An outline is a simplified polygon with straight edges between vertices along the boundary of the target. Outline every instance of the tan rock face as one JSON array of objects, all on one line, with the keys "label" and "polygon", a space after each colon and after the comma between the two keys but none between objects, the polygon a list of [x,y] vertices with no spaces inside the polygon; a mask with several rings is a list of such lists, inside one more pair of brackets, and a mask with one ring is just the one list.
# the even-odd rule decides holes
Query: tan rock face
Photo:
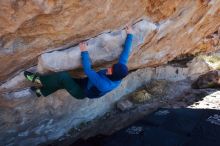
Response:
[{"label": "tan rock face", "polygon": [[210,51],[214,49],[211,47],[207,47],[205,50],[198,47],[198,44],[207,36],[217,31],[220,24],[220,16],[219,18],[220,8],[219,10],[220,1],[210,1],[207,5],[207,2],[199,1],[185,1],[179,4],[177,8],[175,13],[168,19],[159,23],[159,30],[151,40],[151,41],[146,43],[143,47],[134,54],[130,60],[130,67],[134,68],[146,66],[156,66],[160,64],[165,63],[170,60],[171,60],[176,56],[183,54],[190,53],[188,54],[204,51]]},{"label": "tan rock face", "polygon": [[[37,57],[41,54],[46,51],[57,49],[63,49],[84,40],[103,32],[119,28],[129,22],[134,22],[143,16],[159,27],[155,36],[149,36],[142,48],[134,52],[130,62],[130,68],[137,68],[145,66],[155,66],[168,61],[181,54],[194,51],[199,53],[200,49],[196,47],[198,42],[204,37],[217,30],[220,24],[219,17],[219,8],[220,2],[217,0],[197,0],[193,1],[189,0],[184,1],[178,0],[173,1],[169,0],[126,0],[128,1],[118,0],[105,1],[101,0],[84,1],[76,0],[73,1],[69,0],[29,0],[17,0],[13,1],[0,1],[0,16],[0,63],[1,67],[0,74],[0,81],[4,81],[15,73],[37,64]],[[218,42],[215,39],[215,44]]]},{"label": "tan rock face", "polygon": [[73,44],[107,30],[118,28],[128,22],[136,19],[144,15],[147,1],[145,0],[139,0],[135,1],[131,0],[114,0],[110,1],[96,0],[89,1],[73,0],[48,0],[44,1],[40,0],[17,0],[13,1],[0,1],[0,43],[0,61],[1,63],[0,80],[4,80],[5,77],[19,70],[37,63],[35,58],[40,55],[44,51],[50,48],[59,47],[69,43]]},{"label": "tan rock face", "polygon": [[[0,82],[5,80],[16,72],[37,64],[37,57],[45,51],[48,50],[52,50],[56,47],[64,48],[102,32],[118,28],[129,22],[135,22],[138,18],[147,17],[153,22],[157,22],[161,26],[157,35],[155,38],[150,37],[146,42],[152,42],[135,53],[138,54],[132,58],[132,68],[136,68],[140,66],[145,66],[159,64],[165,62],[181,52],[181,53],[188,52],[191,48],[195,48],[195,44],[191,38],[198,34],[202,37],[215,30],[218,25],[219,27],[219,19],[218,10],[219,2],[215,0],[211,2],[207,1],[182,1],[178,0],[174,1],[170,0],[138,0],[134,1],[130,0],[126,1],[120,0],[105,1],[99,0],[86,1],[54,0],[48,0],[44,1],[38,0],[32,0],[28,1],[24,0],[18,0],[14,1],[1,1],[0,16],[0,63],[1,61]],[[145,52],[149,55],[149,51],[155,54],[153,56],[160,54],[156,52],[169,52],[174,49],[177,54],[171,54],[167,53],[166,57],[161,60],[152,60],[152,57],[146,59]],[[181,47],[187,42],[184,48]],[[185,34],[186,32],[190,32],[190,34]],[[197,30],[198,27],[202,30]],[[143,54],[140,57],[139,53]],[[149,49],[150,46],[154,48]],[[205,27],[199,27],[205,25]],[[185,42],[181,40],[186,40]]]},{"label": "tan rock face", "polygon": [[200,76],[199,77],[192,85],[193,88],[198,88],[196,89],[202,88],[200,89],[205,88],[216,88],[220,87],[219,76],[219,70],[213,70],[215,71],[210,71],[205,74],[204,74]]},{"label": "tan rock face", "polygon": [[[91,47],[91,56],[96,66],[101,67],[110,65],[118,56],[120,52],[114,50],[117,48],[122,49],[122,44],[125,38],[123,28],[128,21],[133,23],[136,31],[133,51],[129,60],[129,69],[135,69],[147,66],[158,66],[165,63],[182,54],[191,54],[198,53],[202,51],[207,52],[218,49],[220,32],[220,0],[100,0],[10,0],[0,0],[0,83],[6,82],[0,85],[0,145],[35,145],[48,140],[54,140],[65,133],[74,126],[82,122],[88,121],[102,115],[110,109],[114,107],[115,102],[123,96],[132,92],[141,86],[153,79],[163,79],[175,81],[185,79],[194,74],[200,74],[202,70],[193,70],[198,64],[190,66],[190,68],[175,68],[171,66],[154,68],[142,69],[130,74],[123,82],[119,88],[102,98],[94,100],[77,100],[73,98],[66,92],[61,90],[45,98],[35,98],[28,88],[34,84],[28,83],[25,80],[21,71],[28,69],[32,69],[36,72],[37,66],[54,71],[79,68],[81,64],[77,44],[83,40],[89,40]],[[58,63],[61,58],[61,54],[65,54],[62,59],[67,59],[66,67],[61,60],[60,67]],[[104,43],[105,49],[103,49],[103,40],[109,43]],[[55,65],[51,64],[50,61],[55,63]],[[73,60],[74,64],[69,65]],[[73,55],[68,57],[69,53]],[[110,50],[111,53],[105,52]]]},{"label": "tan rock face", "polygon": [[167,18],[173,14],[176,10],[177,8],[181,6],[181,0],[177,0],[173,1],[169,0],[149,0],[146,6],[147,17],[148,16],[150,16],[153,21],[158,22]]}]

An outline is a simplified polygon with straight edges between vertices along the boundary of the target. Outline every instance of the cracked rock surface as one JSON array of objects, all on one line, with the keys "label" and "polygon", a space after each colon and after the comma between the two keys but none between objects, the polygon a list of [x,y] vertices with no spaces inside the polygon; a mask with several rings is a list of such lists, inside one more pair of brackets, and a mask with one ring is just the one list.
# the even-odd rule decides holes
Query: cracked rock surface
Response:
[{"label": "cracked rock surface", "polygon": [[[205,62],[199,60],[195,60],[183,67],[164,64],[182,55],[196,55],[202,52],[211,52],[219,50],[220,24],[220,0],[145,0],[111,0],[107,1],[99,0],[15,0],[11,1],[7,0],[1,0],[0,4],[0,117],[0,145],[13,145],[24,146],[35,145],[58,138],[72,128],[82,123],[103,115],[115,106],[115,103],[126,95],[145,85],[152,80],[166,80],[174,82],[188,78],[194,80],[201,74],[208,72],[210,69]],[[36,98],[29,88],[32,84],[26,81],[23,76],[23,71],[27,70],[35,72],[46,73],[52,71],[70,70],[77,75],[82,76],[81,67],[78,44],[83,41],[87,41],[89,45],[89,50],[95,69],[97,69],[109,66],[116,60],[121,51],[125,36],[124,28],[127,23],[132,24],[135,31],[133,50],[129,60],[128,67],[131,72],[123,81],[120,87],[99,99],[91,100],[87,99],[81,100],[77,100],[73,98],[64,90],[60,90],[46,98]]]},{"label": "cracked rock surface", "polygon": [[[104,1],[100,0],[85,1],[59,0],[32,0],[28,1],[24,0],[16,0],[12,1],[0,1],[0,63],[1,67],[0,74],[0,82],[4,82],[19,72],[32,66],[37,65],[37,59],[42,53],[58,50],[68,49],[82,41],[102,34],[102,43],[108,40],[105,36],[109,32],[116,32],[122,30],[126,23],[134,23],[142,19],[146,19],[159,29],[150,35],[142,36],[143,42],[139,49],[135,49],[129,63],[129,68],[134,69],[149,66],[155,66],[163,64],[182,54],[204,51],[211,51],[213,47],[201,47],[201,42],[203,38],[217,31],[220,25],[219,8],[220,3],[219,0],[213,0],[209,1],[205,0],[187,0],[183,1],[179,0],[172,1],[168,0],[129,0],[125,1],[121,0]],[[81,66],[79,61],[71,65],[63,64],[64,68],[73,68]],[[103,61],[114,60],[118,53],[116,51],[114,55],[108,55],[109,58]],[[110,44],[117,48],[125,36],[122,36],[118,43]],[[101,50],[99,45],[96,52],[102,55]],[[109,41],[112,41],[113,37],[110,36]],[[76,47],[74,51],[77,55]],[[91,48],[91,52],[96,51]],[[97,58],[100,62],[102,58]],[[146,24],[142,27],[148,27]]]}]

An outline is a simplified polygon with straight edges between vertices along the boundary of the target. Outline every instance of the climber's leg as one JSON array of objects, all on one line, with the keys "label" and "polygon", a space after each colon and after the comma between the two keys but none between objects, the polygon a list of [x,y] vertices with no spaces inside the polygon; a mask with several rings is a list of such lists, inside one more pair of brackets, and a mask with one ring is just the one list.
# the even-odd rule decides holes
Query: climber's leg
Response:
[{"label": "climber's leg", "polygon": [[84,90],[86,90],[88,83],[88,78],[87,77],[85,78],[71,78]]},{"label": "climber's leg", "polygon": [[54,92],[59,89],[65,89],[74,97],[78,99],[86,98],[85,97],[83,90],[80,87],[71,77],[68,73],[69,72],[59,72],[57,73],[52,73],[54,74],[40,76],[40,80],[43,86],[41,89],[42,94],[45,96],[46,96]]}]

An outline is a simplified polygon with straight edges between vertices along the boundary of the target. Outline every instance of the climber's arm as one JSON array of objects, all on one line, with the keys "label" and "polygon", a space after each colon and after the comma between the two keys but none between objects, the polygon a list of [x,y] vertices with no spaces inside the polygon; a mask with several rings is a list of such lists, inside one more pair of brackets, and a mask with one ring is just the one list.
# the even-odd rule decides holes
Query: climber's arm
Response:
[{"label": "climber's arm", "polygon": [[86,46],[83,42],[82,44],[80,44],[81,55],[83,68],[85,73],[88,77],[89,79],[92,83],[94,85],[101,91],[105,91],[106,87],[107,83],[108,84],[105,80],[101,78],[99,74],[91,68],[91,63],[88,51],[87,52]]},{"label": "climber's arm", "polygon": [[123,64],[127,64],[128,60],[132,47],[133,34],[133,30],[132,30],[131,26],[127,26],[126,29],[127,35],[123,50],[119,58],[119,63]]}]

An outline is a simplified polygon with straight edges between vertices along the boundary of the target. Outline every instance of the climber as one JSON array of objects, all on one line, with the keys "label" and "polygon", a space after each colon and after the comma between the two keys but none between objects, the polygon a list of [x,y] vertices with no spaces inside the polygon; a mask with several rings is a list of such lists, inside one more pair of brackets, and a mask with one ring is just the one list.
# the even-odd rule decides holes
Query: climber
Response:
[{"label": "climber", "polygon": [[24,73],[25,78],[28,80],[41,85],[41,87],[31,87],[31,90],[35,92],[38,97],[42,96],[47,96],[59,89],[65,89],[74,97],[78,99],[82,99],[86,97],[91,98],[97,98],[102,96],[116,88],[120,84],[122,80],[128,73],[128,69],[126,65],[128,61],[128,58],[132,48],[133,31],[131,26],[126,26],[127,37],[125,43],[124,48],[121,54],[118,62],[112,66],[112,67],[95,72],[91,67],[91,64],[88,51],[87,50],[87,45],[84,43],[80,43],[79,48],[80,46],[81,53],[82,63],[84,71],[87,76],[86,78],[78,79],[71,77],[68,72],[64,71],[51,74],[47,75],[40,75],[26,71]]}]

